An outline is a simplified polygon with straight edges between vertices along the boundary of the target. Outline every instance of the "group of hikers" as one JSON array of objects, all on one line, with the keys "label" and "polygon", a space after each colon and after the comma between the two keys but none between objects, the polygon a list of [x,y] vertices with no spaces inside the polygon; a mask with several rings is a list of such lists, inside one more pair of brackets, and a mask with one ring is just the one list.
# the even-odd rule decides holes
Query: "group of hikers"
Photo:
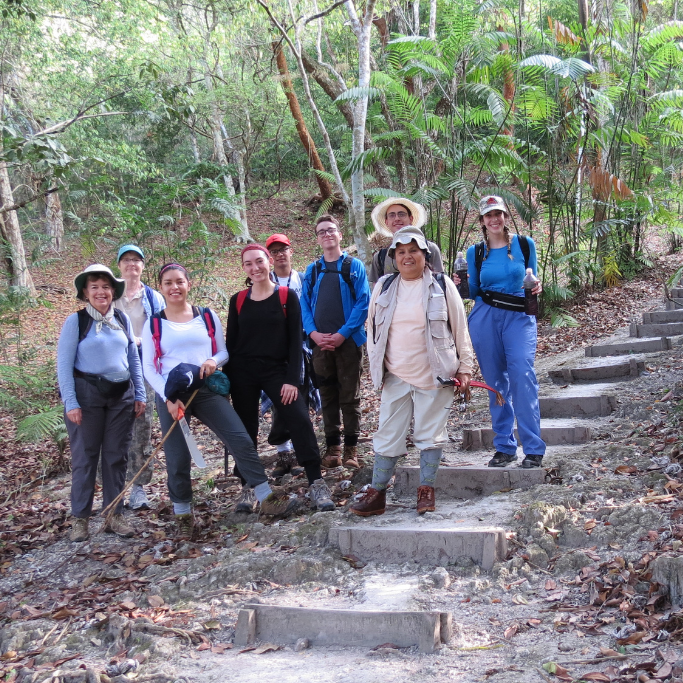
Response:
[{"label": "group of hikers", "polygon": [[[376,206],[371,217],[377,232],[392,243],[374,253],[369,278],[364,263],[343,250],[340,223],[329,213],[318,218],[313,229],[322,254],[302,275],[292,268],[293,248],[286,234],[272,234],[263,245],[250,243],[240,253],[247,288],[231,297],[226,328],[213,310],[191,305],[191,279],[181,263],[167,263],[159,269],[156,290],[141,281],[146,259],[139,245],[121,246],[117,258],[121,280],[105,265],[92,264],[74,278],[76,294],[87,306],[66,318],[58,344],[58,378],[72,454],[71,541],[87,541],[98,469],[101,461],[103,507],[109,510],[107,530],[127,538],[136,533],[123,512],[125,483],[134,479],[127,502],[133,511],[150,507],[145,488],[152,480],[151,431],[155,404],[163,435],[168,490],[180,536],[190,537],[193,529],[191,469],[193,443],[183,419],[196,418],[220,439],[235,462],[233,473],[243,484],[234,510],[286,517],[298,503],[281,487],[272,488],[257,451],[260,412],[266,404],[273,410],[269,442],[279,453],[271,478],[306,474],[310,506],[323,512],[336,509],[322,469],[361,467],[357,447],[361,429],[361,377],[366,347],[372,384],[381,392],[379,423],[373,439],[374,465],[371,485],[349,509],[360,517],[384,513],[386,492],[412,424],[412,440],[420,453],[420,484],[417,491],[417,514],[435,510],[435,480],[447,438],[446,426],[455,391],[468,392],[476,355],[484,380],[506,399],[502,406],[490,396],[495,453],[488,466],[503,467],[516,460],[515,417],[525,456],[522,467],[540,467],[546,447],[541,438],[537,380],[535,375],[536,319],[521,307],[525,269],[537,270],[534,240],[509,233],[510,212],[501,197],[487,196],[479,204],[483,242],[468,249],[467,262],[470,296],[475,302],[468,319],[454,280],[444,274],[440,250],[421,232],[427,218],[424,207],[406,198],[391,198]],[[321,454],[311,420],[311,408],[321,410],[326,450]]]}]

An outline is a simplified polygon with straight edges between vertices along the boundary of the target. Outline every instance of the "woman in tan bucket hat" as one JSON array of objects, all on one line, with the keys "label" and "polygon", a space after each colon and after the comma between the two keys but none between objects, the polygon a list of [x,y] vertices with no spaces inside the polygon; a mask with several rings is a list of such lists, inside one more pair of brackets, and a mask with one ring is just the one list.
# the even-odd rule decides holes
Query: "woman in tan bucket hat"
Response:
[{"label": "woman in tan bucket hat", "polygon": [[[425,207],[406,198],[389,198],[376,206],[372,211],[371,218],[377,234],[387,238],[393,238],[394,234],[400,229],[411,225],[421,229],[427,221]],[[374,253],[370,273],[368,278],[372,288],[382,275],[398,272],[395,259],[389,255],[389,248],[382,248]],[[429,250],[428,263],[434,272],[443,272],[443,264],[439,247],[431,241],[426,241]]]}]

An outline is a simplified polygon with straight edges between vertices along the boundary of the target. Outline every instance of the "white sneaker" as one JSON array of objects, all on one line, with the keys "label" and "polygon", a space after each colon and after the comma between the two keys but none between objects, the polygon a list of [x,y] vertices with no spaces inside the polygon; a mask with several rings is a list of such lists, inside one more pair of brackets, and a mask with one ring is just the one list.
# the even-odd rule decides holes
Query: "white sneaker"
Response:
[{"label": "white sneaker", "polygon": [[128,503],[129,508],[133,510],[145,510],[150,509],[149,501],[143,487],[139,485],[132,485]]},{"label": "white sneaker", "polygon": [[336,507],[331,498],[331,492],[323,479],[317,479],[310,486],[307,494],[311,502],[316,509],[320,511],[333,511]]}]

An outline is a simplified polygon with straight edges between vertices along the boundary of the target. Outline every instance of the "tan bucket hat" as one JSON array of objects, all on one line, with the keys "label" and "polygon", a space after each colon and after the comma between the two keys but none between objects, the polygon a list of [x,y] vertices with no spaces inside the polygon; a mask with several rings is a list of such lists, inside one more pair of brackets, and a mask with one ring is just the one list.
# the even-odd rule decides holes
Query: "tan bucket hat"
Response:
[{"label": "tan bucket hat", "polygon": [[393,235],[393,240],[388,252],[389,258],[394,258],[395,250],[399,244],[408,244],[413,241],[415,241],[420,249],[426,251],[429,255],[431,252],[427,244],[427,241],[421,229],[414,226],[407,226],[400,229]]},{"label": "tan bucket hat", "polygon": [[85,286],[88,275],[102,275],[107,277],[111,280],[114,287],[113,301],[119,299],[123,294],[125,290],[125,280],[116,278],[110,268],[102,264],[91,264],[75,277],[74,282],[77,298],[84,301],[83,290]]},{"label": "tan bucket hat", "polygon": [[427,222],[427,215],[424,207],[406,198],[397,197],[393,197],[383,201],[374,208],[371,214],[371,218],[377,232],[387,237],[392,237],[393,234],[386,224],[386,213],[389,207],[395,205],[403,205],[408,208],[412,216],[412,226],[420,228]]}]

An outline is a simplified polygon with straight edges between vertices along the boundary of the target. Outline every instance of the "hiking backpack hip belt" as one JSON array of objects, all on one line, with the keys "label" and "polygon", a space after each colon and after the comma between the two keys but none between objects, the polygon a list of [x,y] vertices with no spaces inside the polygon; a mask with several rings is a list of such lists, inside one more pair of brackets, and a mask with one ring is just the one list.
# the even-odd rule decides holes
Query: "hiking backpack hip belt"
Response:
[{"label": "hiking backpack hip belt", "polygon": [[525,312],[525,299],[521,297],[493,291],[485,290],[480,295],[483,302],[493,307],[512,311]]}]

